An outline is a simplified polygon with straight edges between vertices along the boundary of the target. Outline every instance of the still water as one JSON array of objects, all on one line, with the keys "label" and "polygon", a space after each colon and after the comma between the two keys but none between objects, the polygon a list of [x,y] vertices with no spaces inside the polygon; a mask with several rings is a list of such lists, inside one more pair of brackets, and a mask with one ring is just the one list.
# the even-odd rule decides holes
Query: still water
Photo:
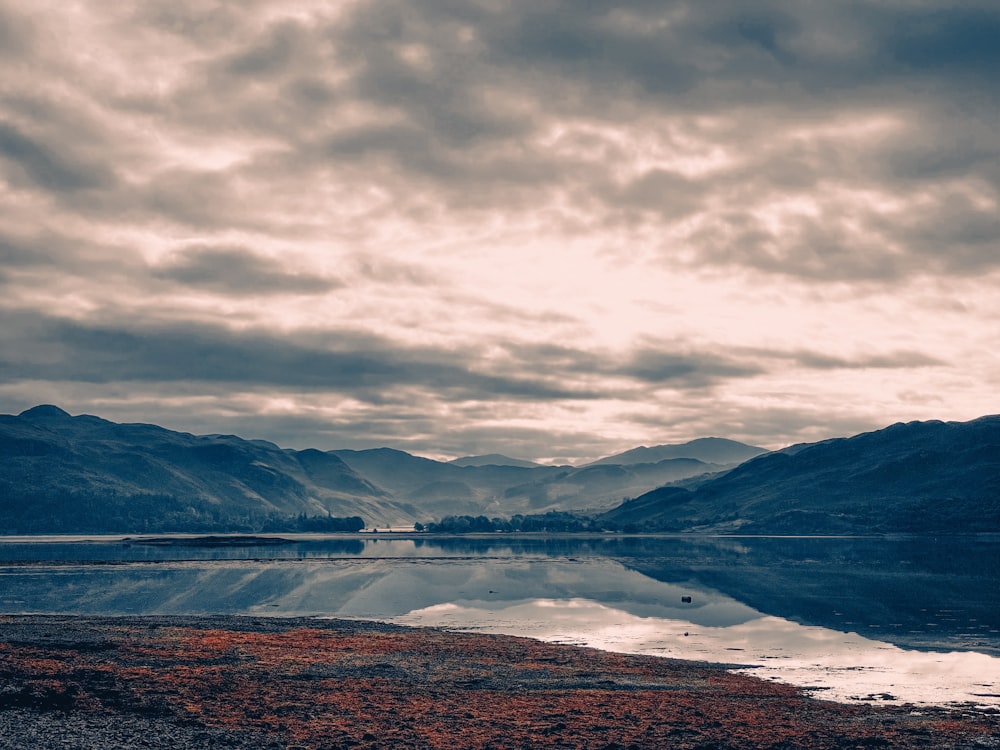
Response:
[{"label": "still water", "polygon": [[0,537],[0,613],[309,615],[382,620],[404,624],[514,635],[618,651],[727,663],[745,673],[808,687],[816,697],[845,701],[958,704],[1000,707],[1000,537],[867,539],[851,538],[489,536],[456,538],[362,534],[342,536],[291,536],[281,545],[203,546],[175,536],[170,543],[153,545],[123,538]]}]

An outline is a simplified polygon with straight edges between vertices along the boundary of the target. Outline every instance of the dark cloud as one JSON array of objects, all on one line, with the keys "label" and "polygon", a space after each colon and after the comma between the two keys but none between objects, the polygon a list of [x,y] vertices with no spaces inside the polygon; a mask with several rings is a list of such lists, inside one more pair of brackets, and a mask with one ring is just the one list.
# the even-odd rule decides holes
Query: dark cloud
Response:
[{"label": "dark cloud", "polygon": [[[527,375],[496,375],[468,367],[474,358],[469,352],[402,346],[368,333],[336,330],[282,336],[268,331],[234,331],[218,326],[190,322],[135,324],[86,323],[29,312],[9,312],[0,372],[4,380],[59,380],[97,383],[197,381],[337,391],[367,401],[385,401],[395,388],[417,388],[435,392],[437,398],[474,399],[501,397],[532,400],[589,399],[598,395],[590,390],[568,388],[556,378]],[[11,346],[16,341],[30,341],[30,346]]]},{"label": "dark cloud", "polygon": [[769,356],[784,359],[789,359],[802,366],[812,369],[905,369],[923,367],[946,366],[947,362],[919,351],[896,351],[879,354],[871,354],[854,357],[841,357],[814,351],[797,351],[786,353],[771,352]]},{"label": "dark cloud", "polygon": [[627,362],[618,369],[621,373],[654,385],[668,386],[682,384],[689,388],[707,387],[727,379],[751,377],[765,372],[762,368],[746,362],[742,363],[719,354],[678,352],[656,348],[643,348],[633,353]]},{"label": "dark cloud", "polygon": [[155,277],[194,287],[201,287],[225,294],[242,295],[262,295],[287,293],[310,294],[321,294],[334,290],[342,284],[336,280],[306,273],[296,273],[288,270],[277,260],[257,255],[242,248],[194,246],[186,248],[170,256],[167,261],[153,268],[152,272]]},{"label": "dark cloud", "polygon": [[981,93],[996,95],[992,72],[1000,66],[1000,47],[996,44],[1000,35],[1000,10],[993,4],[978,7],[920,8],[892,16],[886,35],[884,49],[889,57],[904,66],[941,75],[958,82],[968,79],[978,87],[986,84]]},{"label": "dark cloud", "polygon": [[[707,350],[698,350],[683,343],[644,341],[624,354],[594,349],[583,349],[550,344],[518,345],[507,345],[503,347],[510,358],[502,364],[502,372],[511,372],[535,370],[558,375],[560,379],[571,382],[576,379],[599,376],[625,379],[634,388],[671,388],[679,390],[696,390],[710,387],[726,380],[736,380],[761,374],[766,371],[750,358],[729,357]],[[615,396],[621,386],[607,386],[605,396]]]},{"label": "dark cloud", "polygon": [[69,260],[71,253],[67,253],[62,257],[51,247],[50,243],[33,238],[18,237],[10,235],[0,234],[0,259],[3,267],[10,269],[15,268],[46,266],[54,265],[61,260]]},{"label": "dark cloud", "polygon": [[13,169],[6,170],[12,183],[28,184],[55,193],[72,193],[83,190],[108,187],[114,183],[113,173],[106,166],[77,159],[65,150],[39,141],[31,137],[12,124],[0,121],[0,154]]},{"label": "dark cloud", "polygon": [[302,389],[340,394],[371,403],[391,403],[401,391],[404,402],[413,399],[414,388],[424,399],[489,403],[497,399],[545,403],[617,397],[635,390],[667,388],[690,391],[712,387],[725,381],[753,377],[765,371],[751,358],[736,359],[666,344],[647,344],[620,359],[608,352],[596,352],[551,345],[501,345],[507,356],[499,360],[474,346],[440,348],[405,346],[359,330],[304,331],[281,336],[262,329],[237,331],[193,321],[116,323],[75,321],[22,311],[7,313],[10,324],[4,336],[10,342],[31,341],[29,346],[3,348],[9,353],[0,363],[4,381],[56,380],[92,383],[138,382],[159,383],[185,382],[228,383],[238,388]]}]

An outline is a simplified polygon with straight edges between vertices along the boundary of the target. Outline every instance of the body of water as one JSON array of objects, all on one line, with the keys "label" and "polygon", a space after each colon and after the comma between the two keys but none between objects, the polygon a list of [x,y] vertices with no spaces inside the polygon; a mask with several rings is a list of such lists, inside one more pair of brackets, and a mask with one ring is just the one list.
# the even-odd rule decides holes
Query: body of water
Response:
[{"label": "body of water", "polygon": [[362,534],[287,537],[288,543],[214,547],[185,543],[149,544],[123,538],[0,537],[0,613],[305,615],[382,620],[405,624],[514,635],[618,651],[727,663],[746,673],[808,687],[819,697],[841,700],[1000,706],[1000,539],[993,537],[873,539],[602,536],[584,537],[497,536],[444,538]]}]

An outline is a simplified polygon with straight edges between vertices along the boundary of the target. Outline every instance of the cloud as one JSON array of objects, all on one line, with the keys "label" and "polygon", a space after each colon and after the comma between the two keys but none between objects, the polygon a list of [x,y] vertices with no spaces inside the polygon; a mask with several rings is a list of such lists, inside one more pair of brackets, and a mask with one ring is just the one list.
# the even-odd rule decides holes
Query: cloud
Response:
[{"label": "cloud", "polygon": [[886,50],[890,58],[905,66],[919,70],[927,70],[960,82],[969,81],[977,87],[988,83],[989,70],[1000,63],[1000,53],[995,42],[1000,30],[1000,12],[994,7],[960,7],[940,8],[911,11],[891,19],[892,25],[886,36]]},{"label": "cloud", "polygon": [[913,368],[946,366],[950,363],[921,351],[898,350],[879,353],[867,353],[848,356],[813,350],[796,350],[792,351],[774,350],[757,350],[743,352],[748,356],[772,362],[791,362],[801,367],[817,370],[856,369],[894,369],[905,370]]},{"label": "cloud", "polygon": [[[295,17],[268,13],[268,5],[253,5],[243,17],[186,8],[155,8],[117,20],[180,46],[194,59],[166,68],[168,84],[150,103],[166,145],[219,153],[221,167],[195,169],[192,164],[140,169],[137,185],[119,189],[94,211],[132,211],[140,221],[160,218],[202,230],[237,226],[265,232],[288,213],[288,203],[265,199],[265,179],[273,197],[289,185],[338,177],[391,197],[365,223],[393,216],[414,220],[430,209],[460,218],[460,211],[554,209],[570,199],[607,227],[647,224],[672,238],[663,261],[740,268],[806,279],[892,279],[933,270],[967,274],[996,266],[992,204],[997,197],[996,136],[980,126],[997,108],[983,75],[991,53],[981,42],[999,19],[995,10],[973,4],[948,9],[856,3],[850,13],[782,2],[669,5],[636,2],[563,11],[559,3],[495,8],[422,0],[415,2],[356,3],[335,17],[307,11]],[[25,174],[51,190],[110,185],[111,175],[15,130],[5,140]],[[929,251],[925,219],[965,262],[950,265]],[[135,137],[126,98],[94,101]],[[960,144],[974,128],[978,146],[941,153],[941,137]],[[962,175],[964,185],[940,185],[930,194],[921,187],[939,183],[941,169]],[[773,207],[784,201],[809,209],[775,215]],[[884,123],[866,134],[857,122]],[[971,103],[980,115],[961,117]],[[964,215],[945,231],[956,209]]]},{"label": "cloud", "polygon": [[67,153],[63,147],[56,148],[30,137],[10,123],[0,122],[0,153],[14,169],[8,170],[13,184],[27,184],[55,193],[73,193],[77,191],[110,186],[114,181],[111,171],[102,165],[84,162]]},{"label": "cloud", "polygon": [[[761,443],[921,416],[949,408],[962,416],[990,399],[997,364],[984,355],[1000,317],[993,293],[1000,274],[1000,147],[995,79],[1000,11],[991,2],[740,2],[479,3],[427,0],[213,4],[194,2],[0,4],[0,251],[5,318],[2,392],[10,399],[64,392],[115,408],[156,408],[157,394],[201,421],[206,413],[250,429],[256,400],[295,403],[315,434],[343,440],[413,440],[416,445],[474,443],[488,453],[490,436],[509,453],[522,441],[566,455],[613,452],[693,430],[731,428]],[[297,414],[276,408],[259,422],[290,437]],[[337,421],[337,433],[322,433],[325,418]]]},{"label": "cloud", "polygon": [[707,387],[728,378],[743,378],[762,373],[762,369],[749,363],[742,363],[719,354],[680,352],[649,347],[641,349],[631,354],[627,362],[619,368],[620,372],[651,384],[668,385],[681,382],[687,387]]},{"label": "cloud", "polygon": [[19,61],[28,53],[36,42],[34,29],[30,19],[1,5],[0,6],[0,56],[12,61]]},{"label": "cloud", "polygon": [[328,292],[340,286],[339,281],[312,274],[291,272],[275,259],[260,256],[241,248],[193,246],[184,248],[173,254],[164,262],[155,267],[152,272],[155,277],[194,287],[203,287],[225,294],[248,295],[268,295],[288,292],[303,294],[320,294]]},{"label": "cloud", "polygon": [[471,368],[474,358],[469,352],[404,346],[363,331],[329,329],[282,336],[267,330],[236,331],[192,321],[158,322],[132,324],[83,322],[31,312],[7,312],[10,325],[4,336],[11,341],[30,340],[30,347],[4,347],[8,354],[0,363],[5,380],[56,379],[94,383],[200,381],[334,391],[372,402],[392,401],[395,388],[416,388],[437,391],[437,398],[478,399],[486,395],[537,400],[594,398],[594,392],[562,386],[556,379],[525,375],[494,375],[486,369]]}]

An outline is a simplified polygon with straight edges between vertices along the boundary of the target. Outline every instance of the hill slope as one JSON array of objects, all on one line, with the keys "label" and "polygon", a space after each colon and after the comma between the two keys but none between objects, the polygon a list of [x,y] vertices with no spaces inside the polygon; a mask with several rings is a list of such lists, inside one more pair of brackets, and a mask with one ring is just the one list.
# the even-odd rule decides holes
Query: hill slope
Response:
[{"label": "hill slope", "polygon": [[248,441],[232,436],[195,436],[145,424],[119,424],[92,416],[73,417],[55,406],[31,408],[17,416],[0,415],[0,532],[125,532],[167,530],[241,530],[300,515],[411,518],[414,511],[395,502],[390,495],[360,476],[336,456],[315,450],[286,451],[264,441]]},{"label": "hill slope", "polygon": [[791,447],[751,459],[735,469],[690,491],[675,486],[651,491],[601,516],[606,523],[662,530],[734,531],[773,534],[1000,531],[1000,416],[989,416],[964,423],[931,421],[900,424],[856,436]]}]

